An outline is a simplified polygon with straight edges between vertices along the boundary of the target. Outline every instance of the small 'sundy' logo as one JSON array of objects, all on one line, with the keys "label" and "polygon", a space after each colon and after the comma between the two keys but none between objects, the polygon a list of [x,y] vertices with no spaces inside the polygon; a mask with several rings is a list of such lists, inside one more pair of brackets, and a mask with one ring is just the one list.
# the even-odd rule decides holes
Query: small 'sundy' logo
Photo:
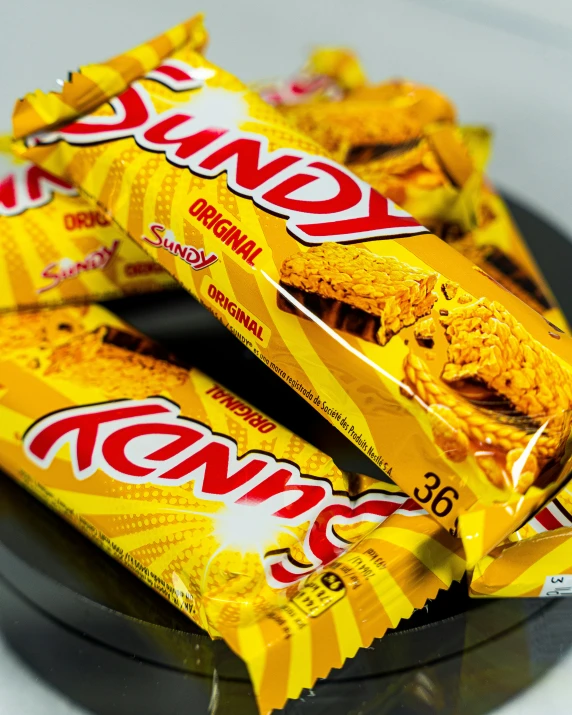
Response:
[{"label": "small 'sundy' logo", "polygon": [[69,144],[82,146],[131,137],[144,150],[164,154],[171,164],[189,169],[195,174],[209,179],[226,171],[228,187],[235,193],[250,199],[264,210],[286,218],[286,229],[303,244],[318,244],[328,241],[347,243],[427,233],[414,219],[345,168],[327,158],[288,148],[269,150],[265,135],[241,130],[219,110],[216,125],[211,118],[219,105],[209,106],[209,88],[207,81],[215,72],[207,68],[193,67],[181,61],[169,60],[145,77],[177,91],[196,89],[203,93],[200,103],[184,102],[158,114],[152,102],[148,90],[138,81],[109,103],[114,113],[108,116],[89,115],[54,132],[45,132],[30,139],[30,144],[46,144],[63,140]]},{"label": "small 'sundy' logo", "polygon": [[41,418],[25,434],[23,444],[26,457],[43,470],[50,467],[65,445],[69,448],[74,477],[85,481],[99,470],[113,479],[132,484],[152,484],[174,486],[189,484],[197,498],[223,503],[227,509],[250,507],[255,520],[257,513],[275,519],[277,533],[281,527],[309,524],[303,546],[304,562],[294,560],[288,550],[269,552],[265,558],[265,569],[269,584],[275,588],[284,588],[332,561],[348,548],[348,543],[336,533],[335,526],[367,521],[373,528],[394,513],[417,515],[425,512],[404,494],[389,494],[380,490],[366,492],[353,500],[346,494],[334,493],[330,481],[301,474],[298,465],[261,451],[250,451],[239,458],[235,442],[226,436],[214,433],[204,424],[181,416],[179,406],[165,398],[154,397],[141,400],[123,400],[61,410]]},{"label": "small 'sundy' logo", "polygon": [[57,261],[49,263],[42,271],[42,277],[51,281],[49,284],[41,287],[36,292],[43,293],[57,287],[63,280],[73,279],[86,272],[97,270],[104,270],[109,266],[120,245],[120,241],[116,238],[110,246],[99,246],[96,250],[89,252],[82,260],[77,261],[67,258],[62,258]]}]

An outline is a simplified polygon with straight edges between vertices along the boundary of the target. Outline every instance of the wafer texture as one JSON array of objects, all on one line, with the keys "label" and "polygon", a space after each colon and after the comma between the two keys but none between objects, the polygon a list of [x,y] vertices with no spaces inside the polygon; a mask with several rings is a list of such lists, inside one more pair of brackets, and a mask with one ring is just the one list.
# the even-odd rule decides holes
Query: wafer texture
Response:
[{"label": "wafer texture", "polygon": [[198,371],[182,367],[160,347],[96,305],[27,312],[19,324],[10,313],[0,317],[0,467],[215,637],[222,637],[247,662],[262,713],[278,708],[376,639],[457,580],[464,572],[460,541],[446,534],[418,505],[392,485],[340,472],[331,459]]},{"label": "wafer texture", "polygon": [[176,287],[173,278],[153,262],[137,245],[122,234],[106,215],[81,198],[73,187],[28,162],[19,162],[12,153],[8,137],[0,137],[0,293],[0,312],[91,301],[106,300],[137,293],[146,293]]},{"label": "wafer texture", "polygon": [[[440,317],[449,344],[446,363],[443,370],[443,379],[449,383],[465,379],[474,379],[480,381],[508,399],[520,412],[542,421],[546,418],[570,410],[572,403],[572,372],[568,366],[563,366],[547,348],[533,338],[501,305],[482,298],[476,302],[457,308],[448,315]],[[556,340],[560,340],[560,332],[554,331],[551,336]]]},{"label": "wafer texture", "polygon": [[[418,345],[412,320],[428,310],[436,321],[458,307],[486,300],[503,306],[494,319],[505,321],[505,310],[523,330],[546,349],[563,369],[550,380],[566,377],[572,354],[569,338],[554,339],[552,326],[419,224],[415,219],[330,158],[324,150],[228,73],[211,64],[182,40],[167,58],[158,56],[155,69],[140,68],[137,81],[85,117],[79,95],[75,120],[66,125],[66,112],[17,145],[21,155],[78,187],[238,336],[269,368],[284,379],[450,531],[460,530],[473,563],[510,533],[556,491],[568,472],[569,427],[564,414],[560,415],[560,436],[553,460],[542,461],[532,482],[533,460],[513,454],[508,463],[524,465],[522,480],[492,479],[471,437],[466,459],[449,451],[456,420],[443,438],[435,439],[436,424],[447,412],[427,403],[407,378],[406,359],[410,351],[423,361],[436,385],[446,392],[452,388],[441,376],[447,360],[446,328],[438,321],[433,350]],[[372,269],[376,280],[366,283],[366,250],[402,279],[413,275],[418,278],[401,282],[380,335],[372,339],[364,333],[375,325],[367,312],[329,298],[329,309],[316,294],[286,285],[280,270],[289,256],[335,250],[342,265],[350,265],[359,256],[361,275],[339,273],[345,295],[358,295],[350,283],[388,295],[388,271]],[[27,134],[26,109],[33,100],[39,108],[43,102],[36,95],[17,104],[13,132],[20,137]],[[126,66],[164,41],[160,38],[120,58]],[[507,429],[505,416],[492,409],[485,415],[498,434]],[[89,76],[105,82],[108,64],[89,66]],[[531,443],[541,443],[543,429],[524,422]],[[471,415],[474,404],[458,389],[452,394]],[[325,316],[343,305],[350,309],[338,321]],[[184,28],[168,33],[168,37],[185,37]],[[446,135],[434,142],[449,151]],[[502,452],[504,470],[509,454]],[[464,415],[445,404],[460,419]],[[461,181],[461,165],[454,170]]]},{"label": "wafer texture", "polygon": [[[491,133],[484,127],[457,125],[453,103],[434,89],[410,82],[392,80],[373,85],[367,79],[357,56],[346,49],[329,48],[323,52],[326,62],[320,62],[322,50],[318,49],[310,57],[302,73],[285,82],[265,85],[264,96],[297,126],[331,151],[363,180],[404,208],[418,220],[487,272],[526,303],[563,329],[567,329],[566,320],[501,197],[483,176],[491,150]],[[343,67],[348,58],[359,83],[350,86],[336,68]]]},{"label": "wafer texture", "polygon": [[280,278],[283,285],[301,289],[305,292],[341,302],[379,318],[381,323],[376,336],[379,344],[383,345],[404,327],[411,325],[420,318],[429,314],[438,297],[433,292],[438,276],[403,263],[392,257],[379,257],[367,249],[352,246],[344,247],[332,243],[310,249],[306,252],[296,254],[282,263]]}]

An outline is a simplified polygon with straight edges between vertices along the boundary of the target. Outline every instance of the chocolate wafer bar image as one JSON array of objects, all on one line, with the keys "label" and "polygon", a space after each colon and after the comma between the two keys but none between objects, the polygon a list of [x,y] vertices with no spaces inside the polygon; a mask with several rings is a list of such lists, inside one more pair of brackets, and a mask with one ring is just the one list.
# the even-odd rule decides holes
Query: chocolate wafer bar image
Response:
[{"label": "chocolate wafer bar image", "polygon": [[532,336],[501,304],[482,298],[441,314],[434,321],[443,332],[446,343],[446,359],[439,377],[435,376],[423,358],[411,350],[404,362],[405,382],[427,407],[435,442],[452,462],[464,461],[471,451],[487,478],[498,488],[509,487],[523,493],[540,479],[549,481],[569,439],[572,423],[572,372],[549,350]]},{"label": "chocolate wafer bar image", "polygon": [[22,351],[27,354],[30,348],[36,348],[40,353],[46,350],[51,346],[66,342],[73,336],[82,331],[82,324],[77,314],[82,312],[81,308],[70,309],[66,308],[51,309],[47,308],[42,311],[24,311],[4,314],[0,315],[0,354],[4,359],[17,357],[18,353]]},{"label": "chocolate wafer bar image", "polygon": [[188,368],[179,363],[170,353],[156,343],[143,336],[109,326],[101,326],[95,330],[72,337],[69,341],[56,347],[49,357],[49,365],[44,374],[64,379],[85,387],[97,386],[111,399],[123,398],[140,399],[175,388],[188,380]]},{"label": "chocolate wafer bar image", "polygon": [[518,411],[533,418],[557,414],[572,407],[572,372],[560,362],[554,354],[533,338],[513,316],[500,304],[482,298],[474,303],[459,307],[440,319],[448,343],[447,360],[441,378],[451,386],[460,380],[476,380],[510,401]]},{"label": "chocolate wafer bar image", "polygon": [[449,100],[431,88],[405,81],[393,81],[353,90],[346,98],[336,101],[305,102],[278,107],[299,129],[310,136],[342,162],[362,162],[371,157],[378,157],[393,151],[405,151],[415,145],[423,134],[426,125],[439,122],[450,123],[455,119],[455,111]]},{"label": "chocolate wafer bar image", "polygon": [[438,226],[436,232],[457,250],[524,302],[538,312],[543,313],[551,308],[552,304],[539,283],[528,271],[498,246],[487,244],[477,245],[474,237],[471,233],[460,236],[456,236],[451,230],[452,226],[440,227],[441,234]]},{"label": "chocolate wafer bar image", "polygon": [[[434,290],[439,274],[408,265],[392,257],[375,255],[366,248],[327,243],[293,255],[284,261],[280,275],[280,284],[293,298],[332,328],[353,334],[363,339],[384,345],[403,328],[412,325],[422,317],[429,315],[437,299]],[[282,294],[278,294],[278,308],[303,317],[307,317]]]}]

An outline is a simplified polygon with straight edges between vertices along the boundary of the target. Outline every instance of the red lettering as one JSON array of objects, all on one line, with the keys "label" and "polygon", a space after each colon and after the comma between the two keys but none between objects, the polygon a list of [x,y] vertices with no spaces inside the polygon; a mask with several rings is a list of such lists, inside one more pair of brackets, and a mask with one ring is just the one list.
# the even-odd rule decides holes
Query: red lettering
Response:
[{"label": "red lettering", "polygon": [[338,191],[336,195],[329,199],[306,200],[289,198],[291,194],[309,184],[320,181],[320,177],[308,174],[296,174],[265,193],[262,198],[268,202],[289,210],[301,213],[320,214],[333,214],[350,209],[359,203],[362,194],[360,186],[353,177],[340,169],[324,162],[317,161],[309,164],[309,168],[316,168],[334,178],[338,185]]},{"label": "red lettering", "polygon": [[197,216],[208,204],[204,198],[199,198],[193,203],[189,209],[189,214],[193,216]]},{"label": "red lettering", "polygon": [[255,413],[249,420],[248,418],[248,423],[253,427],[258,429],[266,420],[263,416],[258,413]]},{"label": "red lettering", "polygon": [[257,248],[257,249],[253,251],[249,258],[247,262],[251,265],[255,264],[254,263],[254,259],[260,254],[262,250],[261,248]]},{"label": "red lettering", "polygon": [[214,224],[218,222],[219,221],[221,217],[221,213],[218,212],[217,211],[215,216],[207,227],[208,228],[211,230],[213,229]]},{"label": "red lettering", "polygon": [[234,232],[227,235],[224,240],[225,244],[230,246],[233,251],[237,251],[240,246],[247,238],[247,234],[241,234],[240,229],[235,228]]},{"label": "red lettering", "polygon": [[226,406],[230,410],[232,410],[239,405],[243,404],[239,399],[235,397],[231,394],[228,394],[220,400],[220,404]]},{"label": "red lettering", "polygon": [[226,169],[231,159],[235,159],[235,180],[238,187],[253,191],[264,183],[295,163],[300,161],[300,157],[292,156],[280,156],[267,162],[261,166],[260,161],[261,144],[259,140],[247,138],[241,138],[230,142],[210,155],[199,164],[201,168],[211,171],[220,168],[221,172]]},{"label": "red lettering", "polygon": [[16,207],[17,200],[16,199],[16,191],[15,176],[12,174],[9,175],[0,180],[0,208],[11,211]]},{"label": "red lettering", "polygon": [[368,213],[365,217],[340,220],[333,222],[310,224],[301,224],[297,227],[308,236],[326,238],[332,236],[372,233],[384,231],[392,231],[393,236],[397,233],[397,229],[401,227],[405,229],[420,226],[411,216],[406,217],[392,216],[388,214],[388,200],[371,188]]},{"label": "red lettering", "polygon": [[26,173],[26,184],[29,197],[32,202],[38,202],[46,193],[50,196],[53,190],[62,189],[69,192],[72,188],[68,183],[54,176],[35,165],[30,165]]},{"label": "red lettering", "polygon": [[268,420],[265,424],[258,427],[258,431],[264,434],[266,434],[272,431],[276,428],[276,424],[272,423]]},{"label": "red lettering", "polygon": [[146,403],[135,405],[131,404],[124,407],[111,406],[106,409],[96,409],[91,412],[83,412],[84,408],[80,408],[76,411],[70,410],[66,416],[62,417],[57,413],[46,420],[42,420],[29,431],[25,437],[24,442],[27,453],[33,457],[35,461],[43,462],[49,459],[50,453],[60,442],[73,433],[77,433],[75,440],[75,448],[72,452],[72,458],[75,462],[79,474],[90,470],[93,465],[93,456],[98,430],[102,424],[126,418],[141,417],[169,412],[168,408],[160,404]]},{"label": "red lettering", "polygon": [[[157,484],[194,482],[192,489],[196,497],[224,502],[230,509],[234,504],[253,507],[252,518],[256,520],[256,508],[260,507],[284,524],[310,522],[306,538],[301,545],[304,551],[302,564],[295,562],[286,551],[268,554],[268,571],[273,587],[288,586],[336,558],[347,549],[347,542],[335,532],[336,524],[350,524],[361,521],[369,522],[372,529],[397,510],[425,513],[414,501],[403,496],[378,492],[365,493],[353,502],[347,494],[335,493],[328,480],[312,480],[300,473],[298,467],[261,452],[250,453],[239,459],[235,443],[195,421],[179,417],[179,407],[162,398],[151,398],[142,401],[125,401],[93,406],[73,408],[46,416],[28,431],[23,440],[26,456],[42,468],[48,468],[60,449],[69,444],[74,475],[80,479],[88,477],[98,469],[115,479],[126,481],[142,480]],[[231,394],[214,384],[205,392],[232,411],[247,407]],[[276,427],[260,414],[250,415],[249,422],[265,432]],[[157,437],[164,438],[155,447]]]},{"label": "red lettering", "polygon": [[187,258],[188,248],[190,248],[191,247],[184,246],[178,243],[174,245],[174,252],[173,252],[175,256],[179,256],[184,260],[188,259]]},{"label": "red lettering", "polygon": [[[64,138],[71,137],[78,143],[92,143],[96,135],[103,134],[104,138],[108,141],[125,137],[132,135],[133,131],[143,125],[149,117],[149,110],[137,86],[131,86],[119,96],[111,100],[110,104],[114,111],[114,116],[90,116],[66,126],[61,132]],[[81,142],[83,137],[87,138],[85,142]]]},{"label": "red lettering", "polygon": [[270,571],[274,579],[283,585],[287,585],[298,581],[301,577],[311,573],[321,566],[326,565],[339,556],[347,548],[347,544],[341,538],[336,536],[333,530],[333,523],[338,519],[345,521],[365,516],[375,524],[379,524],[396,511],[402,509],[409,511],[423,511],[411,498],[404,501],[384,499],[381,494],[375,499],[365,497],[362,501],[355,505],[339,503],[326,505],[314,520],[308,536],[308,547],[315,560],[311,568],[303,571],[288,568],[288,559],[282,559],[270,565]]},{"label": "red lettering", "polygon": [[176,114],[167,118],[148,128],[143,134],[143,141],[151,144],[163,147],[170,145],[179,145],[174,155],[181,159],[187,159],[192,155],[212,142],[219,137],[225,134],[227,130],[216,128],[210,128],[201,130],[196,133],[177,138],[168,138],[167,135],[174,129],[190,121],[194,118],[187,114]]},{"label": "red lettering", "polygon": [[308,513],[318,505],[326,495],[326,491],[323,486],[316,484],[289,484],[294,475],[288,469],[279,469],[240,498],[236,503],[256,506],[276,496],[291,492],[297,492],[296,500],[274,512],[274,516],[290,520],[298,518],[304,513]]},{"label": "red lettering", "polygon": [[169,87],[175,91],[184,91],[201,87],[208,76],[212,76],[213,72],[205,69],[197,70],[178,60],[167,60],[161,65],[146,75],[147,79],[155,80]]},{"label": "red lettering", "polygon": [[163,64],[157,68],[154,72],[160,75],[164,75],[163,79],[168,78],[177,82],[186,81],[190,80],[191,78],[188,73],[184,71],[177,67],[171,66],[167,64]]},{"label": "red lettering", "polygon": [[231,221],[227,219],[221,219],[213,228],[213,234],[218,238],[223,239],[227,231],[227,227],[233,226],[232,225]]},{"label": "red lettering", "polygon": [[254,248],[256,244],[253,240],[249,240],[244,243],[236,250],[236,254],[243,257],[244,260],[248,261],[250,253]]},{"label": "red lettering", "polygon": [[203,223],[206,227],[208,223],[217,213],[216,209],[213,206],[209,205],[204,211],[199,218],[202,223]]},{"label": "red lettering", "polygon": [[145,275],[153,273],[163,273],[164,269],[158,264],[151,262],[141,262],[139,263],[131,263],[125,265],[124,272],[127,277],[134,278],[140,275]]},{"label": "red lettering", "polygon": [[157,247],[162,246],[163,238],[161,234],[165,231],[165,227],[160,224],[150,224],[149,228],[155,240],[153,240],[144,235],[142,237],[143,240]]},{"label": "red lettering", "polygon": [[177,438],[166,445],[145,456],[145,459],[160,463],[169,459],[196,443],[202,437],[202,433],[185,424],[146,423],[127,426],[111,434],[105,441],[102,448],[102,454],[110,467],[123,474],[133,477],[143,478],[148,476],[153,472],[154,468],[137,465],[126,456],[126,448],[129,443],[138,437],[154,435],[171,435]]},{"label": "red lettering", "polygon": [[[62,138],[73,144],[88,144],[130,136],[144,149],[164,152],[171,162],[188,168],[197,175],[212,177],[224,171],[228,174],[227,183],[232,191],[251,198],[269,210],[287,217],[287,230],[299,240],[306,243],[319,243],[324,240],[353,241],[419,234],[427,231],[412,218],[397,209],[390,215],[393,205],[349,172],[329,161],[301,152],[267,149],[268,142],[265,136],[241,133],[236,127],[233,136],[226,136],[229,130],[207,125],[208,114],[202,117],[199,103],[196,117],[183,111],[170,110],[159,116],[144,87],[136,83],[111,102],[112,116],[88,116],[57,132],[49,132],[34,139],[38,143],[51,143]],[[146,76],[161,82],[175,90],[201,86],[211,71],[205,68],[194,68],[182,62],[170,60]],[[213,206],[207,210],[207,201],[201,200],[189,209],[191,215],[203,217],[204,224],[221,239],[226,226]],[[230,224],[224,234],[224,240],[235,252],[247,239]],[[250,266],[261,250],[250,245],[242,250],[241,256]],[[193,155],[216,142],[209,155],[196,159]],[[330,185],[335,187],[333,197],[321,198]],[[293,175],[285,175],[298,166],[306,168]],[[12,199],[9,188],[4,190],[8,205]],[[308,188],[304,198],[296,196],[296,192]],[[282,182],[274,186],[272,180],[282,175]],[[324,221],[311,223],[318,217],[323,217]],[[197,124],[197,131],[192,131],[192,124]]]},{"label": "red lettering", "polygon": [[59,265],[56,263],[51,263],[46,266],[42,272],[42,277],[51,280],[50,284],[37,289],[37,292],[40,294],[49,290],[57,286],[60,282]]},{"label": "red lettering", "polygon": [[236,460],[239,466],[233,474],[230,469],[230,448],[225,444],[217,442],[211,442],[162,475],[162,479],[180,479],[187,476],[204,467],[204,475],[202,489],[206,494],[217,496],[223,496],[241,487],[256,476],[266,466],[267,462],[261,459],[247,459],[246,463],[242,460]]}]

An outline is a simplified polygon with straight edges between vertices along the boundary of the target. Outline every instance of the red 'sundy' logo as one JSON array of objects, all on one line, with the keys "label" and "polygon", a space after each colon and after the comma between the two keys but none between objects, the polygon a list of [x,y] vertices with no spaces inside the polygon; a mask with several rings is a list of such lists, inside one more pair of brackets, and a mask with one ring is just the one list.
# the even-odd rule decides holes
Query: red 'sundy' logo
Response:
[{"label": "red 'sundy' logo", "polygon": [[34,137],[32,143],[50,143],[62,140],[74,145],[87,145],[130,137],[143,149],[164,154],[170,163],[190,169],[196,175],[211,179],[226,171],[228,187],[234,192],[250,199],[265,210],[286,218],[287,230],[299,241],[306,244],[319,244],[327,241],[352,242],[419,234],[428,232],[410,216],[343,167],[328,159],[292,149],[269,150],[266,136],[240,130],[219,107],[221,88],[211,88],[205,83],[212,70],[192,67],[182,62],[169,61],[146,76],[177,91],[200,88],[201,101],[184,103],[157,114],[147,89],[138,81],[110,102],[114,114],[107,116],[87,116],[59,130]]},{"label": "red 'sundy' logo", "polygon": [[49,263],[42,271],[41,277],[50,280],[50,283],[36,290],[39,293],[43,293],[56,287],[63,281],[76,278],[83,273],[96,270],[104,270],[108,268],[115,255],[120,246],[120,242],[117,238],[110,246],[100,246],[86,255],[81,261],[77,261],[67,258],[62,258],[57,261]]},{"label": "red 'sundy' logo", "polygon": [[54,193],[64,194],[70,196],[74,196],[78,193],[72,186],[31,163],[27,163],[15,167],[14,170],[0,179],[0,216],[14,216],[22,213],[28,209],[39,207],[48,203],[52,200]]},{"label": "red 'sundy' logo", "polygon": [[42,418],[27,431],[23,443],[26,456],[41,469],[48,469],[65,445],[69,448],[73,473],[78,480],[87,479],[99,470],[115,480],[135,484],[147,483],[172,486],[189,484],[197,498],[223,503],[230,510],[234,505],[252,508],[252,520],[259,513],[276,520],[276,529],[309,523],[304,546],[304,563],[293,560],[288,551],[266,555],[266,572],[269,583],[276,588],[288,586],[330,562],[348,548],[348,544],[336,532],[336,526],[364,521],[377,525],[393,513],[416,515],[425,513],[416,503],[402,494],[389,494],[375,489],[352,500],[347,494],[333,493],[331,482],[301,474],[299,466],[264,452],[250,451],[239,458],[235,442],[226,436],[213,433],[205,424],[180,416],[179,406],[164,398],[157,397],[138,401],[126,400],[66,409]]}]

